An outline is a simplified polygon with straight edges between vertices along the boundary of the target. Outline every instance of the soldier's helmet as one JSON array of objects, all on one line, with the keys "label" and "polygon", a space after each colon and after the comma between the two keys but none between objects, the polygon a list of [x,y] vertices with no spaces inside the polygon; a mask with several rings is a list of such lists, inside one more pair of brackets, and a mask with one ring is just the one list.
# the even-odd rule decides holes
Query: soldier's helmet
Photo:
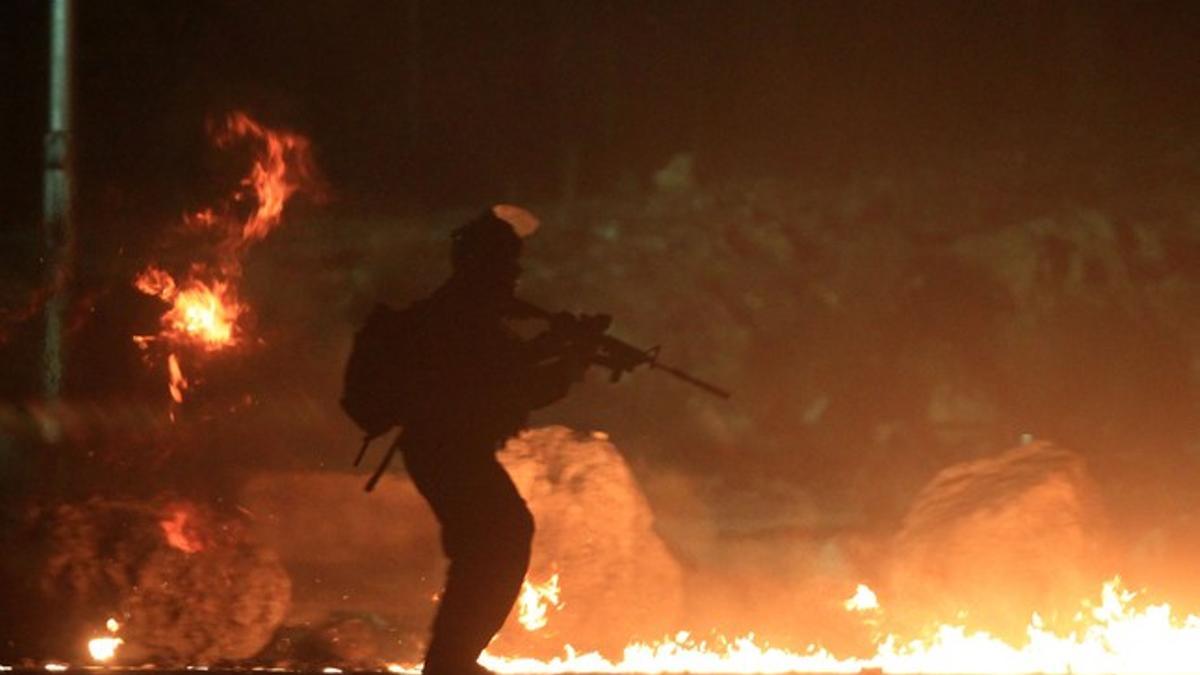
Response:
[{"label": "soldier's helmet", "polygon": [[489,210],[452,231],[451,260],[455,270],[464,270],[490,267],[496,262],[513,260],[519,257],[522,247],[522,240],[508,223],[495,216],[493,211]]},{"label": "soldier's helmet", "polygon": [[454,269],[458,271],[484,270],[510,266],[519,258],[523,245],[523,238],[537,228],[537,219],[524,209],[508,205],[496,205],[452,232],[451,259]]}]

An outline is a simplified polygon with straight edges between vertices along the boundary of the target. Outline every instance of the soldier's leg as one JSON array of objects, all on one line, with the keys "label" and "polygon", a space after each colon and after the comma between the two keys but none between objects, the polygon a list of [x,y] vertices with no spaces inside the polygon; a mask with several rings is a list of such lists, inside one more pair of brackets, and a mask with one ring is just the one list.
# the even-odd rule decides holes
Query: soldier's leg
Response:
[{"label": "soldier's leg", "polygon": [[485,465],[474,466],[457,486],[466,500],[450,499],[454,506],[439,513],[443,526],[443,546],[450,561],[444,591],[434,624],[430,646],[426,656],[426,673],[470,673],[479,654],[503,624],[518,594],[528,566],[534,527],[532,516],[506,472],[493,458]]}]

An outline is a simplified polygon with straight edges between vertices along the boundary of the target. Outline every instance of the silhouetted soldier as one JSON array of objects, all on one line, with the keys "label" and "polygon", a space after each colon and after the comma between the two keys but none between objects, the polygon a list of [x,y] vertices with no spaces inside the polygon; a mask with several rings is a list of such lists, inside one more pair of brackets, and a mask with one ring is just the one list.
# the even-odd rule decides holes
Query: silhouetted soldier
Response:
[{"label": "silhouetted soldier", "polygon": [[522,241],[510,224],[490,210],[453,232],[451,277],[429,297],[408,308],[419,318],[422,364],[412,376],[420,379],[424,393],[417,411],[407,417],[399,444],[410,478],[432,508],[442,528],[442,545],[449,562],[445,587],[434,623],[425,663],[427,675],[457,675],[483,671],[475,660],[504,622],[518,594],[529,562],[534,523],[530,512],[495,454],[505,442],[525,426],[529,412],[563,398],[572,382],[578,381],[587,365],[586,355],[564,349],[552,330],[532,340],[523,340],[505,324],[504,317],[512,315]]}]

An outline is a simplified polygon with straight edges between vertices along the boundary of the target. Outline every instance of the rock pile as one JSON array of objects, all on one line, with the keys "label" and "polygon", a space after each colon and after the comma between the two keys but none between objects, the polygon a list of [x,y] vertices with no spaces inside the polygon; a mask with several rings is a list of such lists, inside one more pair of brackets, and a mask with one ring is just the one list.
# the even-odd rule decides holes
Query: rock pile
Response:
[{"label": "rock pile", "polygon": [[218,515],[210,509],[182,503],[164,504],[95,498],[85,502],[64,504],[40,513],[32,527],[41,534],[42,543],[36,566],[38,608],[25,608],[26,615],[44,614],[61,623],[46,633],[56,643],[49,652],[76,662],[85,662],[87,637],[101,635],[108,617],[116,620],[123,644],[117,653],[117,662],[162,665],[200,665],[251,658],[267,644],[288,610],[291,581],[274,552],[254,542],[241,520]]},{"label": "rock pile", "polygon": [[887,565],[889,586],[883,603],[891,618],[910,635],[934,621],[961,623],[1020,641],[1033,610],[1049,622],[1078,612],[1080,599],[1095,595],[1107,571],[1102,562],[1105,522],[1092,480],[1080,455],[1044,442],[1033,442],[991,457],[953,465],[939,472],[915,500],[894,540],[892,556]]}]

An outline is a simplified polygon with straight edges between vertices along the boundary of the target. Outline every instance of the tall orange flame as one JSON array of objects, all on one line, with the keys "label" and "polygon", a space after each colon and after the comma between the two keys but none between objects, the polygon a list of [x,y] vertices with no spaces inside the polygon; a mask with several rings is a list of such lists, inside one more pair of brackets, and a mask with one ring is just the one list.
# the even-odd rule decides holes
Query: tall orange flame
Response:
[{"label": "tall orange flame", "polygon": [[[222,350],[239,344],[239,320],[248,308],[238,300],[237,284],[241,276],[241,258],[248,246],[263,239],[280,223],[285,204],[296,192],[312,185],[314,174],[309,141],[302,136],[265,127],[240,111],[227,116],[214,135],[216,145],[223,148],[239,142],[246,142],[254,152],[254,159],[247,175],[228,203],[198,211],[184,219],[184,226],[227,233],[224,239],[213,246],[214,264],[193,263],[184,278],[178,279],[157,265],[150,265],[134,279],[134,285],[143,293],[157,297],[170,305],[161,318],[161,329],[158,334],[134,336],[134,341],[145,350],[159,343],[166,354],[171,399],[177,404],[181,403],[189,381],[184,377],[180,355],[182,351],[205,353]],[[231,203],[253,200],[256,208],[243,221],[235,216]]]},{"label": "tall orange flame", "polygon": [[279,223],[286,201],[303,186],[311,183],[313,174],[310,145],[307,138],[291,133],[269,130],[241,112],[236,112],[227,117],[224,131],[217,138],[218,145],[224,146],[238,139],[248,137],[261,143],[261,150],[250,173],[243,181],[243,185],[252,189],[257,202],[257,208],[242,227],[242,240],[248,242],[262,240]]}]

